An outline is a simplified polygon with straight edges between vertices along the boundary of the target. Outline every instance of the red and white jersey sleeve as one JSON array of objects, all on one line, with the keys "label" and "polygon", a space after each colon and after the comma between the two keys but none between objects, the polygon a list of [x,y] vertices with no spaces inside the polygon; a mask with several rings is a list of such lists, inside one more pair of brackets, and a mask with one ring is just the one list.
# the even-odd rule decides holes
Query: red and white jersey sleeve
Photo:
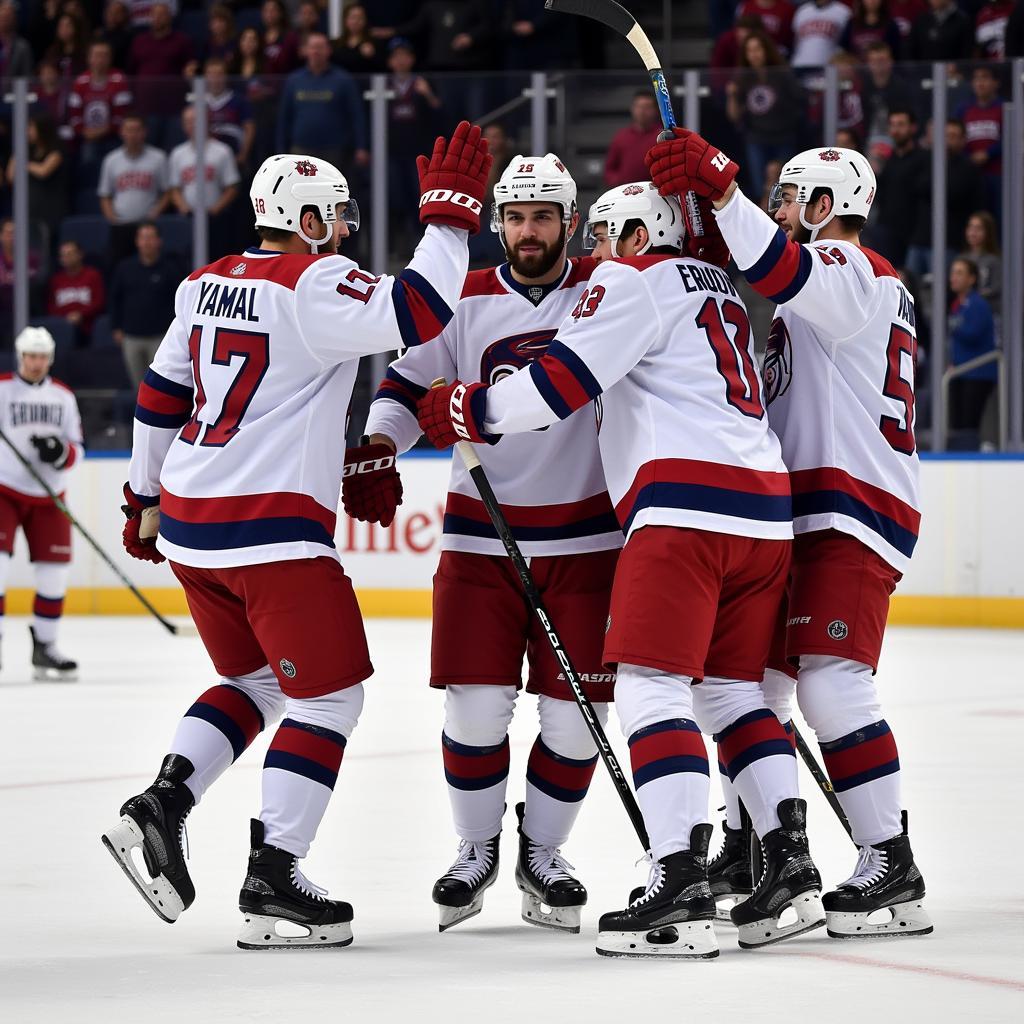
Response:
[{"label": "red and white jersey sleeve", "polygon": [[464,230],[430,226],[410,265],[396,277],[370,275],[346,257],[279,254],[255,249],[223,259],[192,274],[177,290],[175,317],[139,390],[129,487],[141,502],[161,505],[159,548],[167,557],[191,566],[220,567],[335,554],[333,539],[345,450],[346,420],[360,355],[417,345],[435,338],[450,320],[464,280],[468,260]]},{"label": "red and white jersey sleeve", "polygon": [[503,435],[557,422],[593,400],[598,411],[600,449],[608,488],[625,534],[646,525],[670,525],[759,538],[786,539],[792,536],[789,482],[777,440],[768,425],[745,307],[725,273],[699,261],[668,256],[649,256],[604,262],[593,275],[588,289],[539,361],[488,389],[485,430]]},{"label": "red and white jersey sleeve", "polygon": [[[515,282],[507,266],[471,272],[452,320],[436,343],[406,352],[389,369],[372,405],[366,432],[390,435],[402,452],[415,443],[420,433],[415,414],[416,402],[436,379],[495,382],[541,359],[563,321],[578,304],[596,263],[590,258],[569,260],[561,280],[530,295],[531,288]],[[619,548],[624,539],[608,495],[601,464],[594,410],[587,407],[544,430],[509,436],[495,447],[478,446],[477,453],[521,547],[527,557],[571,554]],[[477,491],[460,458],[452,461],[441,548],[496,556],[505,553]]]},{"label": "red and white jersey sleeve", "polygon": [[739,267],[756,291],[779,304],[767,347],[765,370],[770,423],[780,439],[793,486],[794,528],[797,533],[834,529],[857,537],[900,572],[905,572],[916,543],[920,521],[919,466],[914,431],[916,325],[913,301],[890,264],[878,255],[847,241],[820,241],[810,245],[792,243],[771,219],[738,191],[716,218]]},{"label": "red and white jersey sleeve", "polygon": [[[65,490],[66,473],[81,459],[83,451],[82,427],[76,399],[72,391],[60,381],[48,376],[36,384],[29,383],[15,373],[0,374],[0,428],[15,447],[44,480],[51,491],[60,494]],[[46,491],[18,459],[6,444],[0,442],[0,487],[33,498],[46,498]],[[31,441],[33,436],[55,436],[65,445],[66,453],[59,466],[41,462],[38,451]]]}]

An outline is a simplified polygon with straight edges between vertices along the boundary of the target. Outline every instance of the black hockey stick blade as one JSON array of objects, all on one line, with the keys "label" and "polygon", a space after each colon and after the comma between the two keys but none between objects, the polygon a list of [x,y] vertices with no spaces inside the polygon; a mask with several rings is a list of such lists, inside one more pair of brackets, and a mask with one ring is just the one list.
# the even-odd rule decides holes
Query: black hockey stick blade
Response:
[{"label": "black hockey stick blade", "polygon": [[636,24],[636,20],[627,10],[614,0],[545,0],[545,8],[552,11],[587,17],[602,23],[627,37]]}]

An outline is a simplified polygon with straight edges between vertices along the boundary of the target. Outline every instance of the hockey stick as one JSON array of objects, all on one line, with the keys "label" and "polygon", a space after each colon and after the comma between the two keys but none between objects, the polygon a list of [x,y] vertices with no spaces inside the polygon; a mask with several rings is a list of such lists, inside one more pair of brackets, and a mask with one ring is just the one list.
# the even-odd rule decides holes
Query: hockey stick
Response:
[{"label": "hockey stick", "polygon": [[826,774],[819,764],[814,754],[792,720],[790,724],[793,730],[796,741],[797,748],[804,763],[812,777],[847,833],[852,839],[852,829],[848,819]]},{"label": "hockey stick", "polygon": [[[460,441],[455,446],[478,490],[495,530],[519,576],[531,609],[541,624],[556,659],[560,664],[600,755],[607,769],[621,801],[646,852],[650,851],[650,841],[637,802],[591,703],[584,692],[577,672],[545,607],[528,565],[510,528],[478,457],[469,442]],[[446,382],[442,377],[432,383],[431,388],[444,386]]]},{"label": "hockey stick", "polygon": [[59,511],[65,516],[124,585],[171,635],[196,635],[195,626],[179,626],[164,618],[151,603],[130,581],[71,512],[65,503],[48,485],[36,469],[25,457],[1,428],[0,438],[11,450],[22,465],[44,490]]}]

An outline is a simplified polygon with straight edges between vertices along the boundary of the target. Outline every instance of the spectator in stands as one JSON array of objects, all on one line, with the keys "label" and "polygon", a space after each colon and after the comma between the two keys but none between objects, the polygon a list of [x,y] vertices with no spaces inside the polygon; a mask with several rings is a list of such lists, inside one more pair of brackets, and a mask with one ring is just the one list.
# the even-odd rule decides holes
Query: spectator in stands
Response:
[{"label": "spectator in stands", "polygon": [[740,16],[733,27],[717,38],[709,61],[711,70],[710,79],[712,86],[716,91],[723,90],[728,82],[732,80],[732,72],[740,66],[743,47],[746,39],[752,31],[763,30],[763,24],[759,16],[746,14]]},{"label": "spectator in stands", "polygon": [[333,63],[353,74],[366,74],[381,70],[382,61],[378,45],[371,32],[366,9],[362,3],[347,4],[344,10],[341,36],[333,42]]},{"label": "spectator in stands", "polygon": [[997,238],[997,230],[994,217],[987,211],[981,210],[974,213],[968,218],[963,238],[964,249],[960,255],[972,260],[977,269],[977,291],[990,305],[996,317],[1001,313],[1002,265]]},{"label": "spectator in stands", "polygon": [[189,215],[198,209],[206,209],[209,220],[209,252],[211,261],[227,253],[233,240],[232,221],[232,204],[239,194],[238,186],[240,178],[233,152],[225,143],[211,136],[204,147],[205,183],[201,197],[198,182],[198,154],[194,143],[195,111],[190,105],[182,113],[182,126],[187,140],[173,149],[169,158],[169,175],[172,205],[181,215]]},{"label": "spectator in stands", "polygon": [[240,33],[237,58],[230,70],[238,79],[252,110],[256,129],[253,164],[258,165],[272,150],[276,134],[276,87],[264,70],[263,43],[259,30],[250,25]]},{"label": "spectator in stands", "polygon": [[76,345],[87,345],[91,337],[95,318],[104,311],[106,300],[102,276],[96,268],[85,264],[82,250],[77,241],[70,239],[60,244],[59,257],[60,269],[51,276],[48,288],[47,303],[47,315],[65,319],[75,328]]},{"label": "spectator in stands", "polygon": [[[490,202],[493,197],[493,189],[514,154],[505,127],[499,122],[492,122],[482,127],[482,134],[487,139],[490,152],[493,158],[492,168],[486,186],[484,205]],[[482,215],[481,224],[489,223],[489,219]]]},{"label": "spectator in stands", "polygon": [[118,145],[121,123],[131,104],[132,97],[126,77],[119,71],[112,68],[112,49],[110,43],[103,40],[96,40],[89,45],[87,72],[77,78],[68,101],[70,124],[78,144],[79,172],[86,178],[86,184],[95,184],[102,159]]},{"label": "spectator in stands", "polygon": [[[948,323],[951,365],[958,366],[995,350],[996,346],[994,317],[988,302],[977,292],[978,268],[972,260],[960,257],[954,260],[949,272],[949,288],[953,296]],[[951,383],[951,419],[956,429],[979,430],[986,404],[994,391],[997,377],[997,368],[994,361],[963,374]]]},{"label": "spectator in stands", "polygon": [[85,25],[75,16],[65,11],[57,20],[54,40],[44,56],[58,66],[62,80],[70,86],[86,69],[87,63],[86,55],[87,41]]},{"label": "spectator in stands", "polygon": [[[907,251],[910,244],[928,246],[930,239],[930,194],[931,188],[930,155],[916,144],[917,121],[913,111],[894,109],[889,114],[889,134],[893,144],[892,153],[879,174],[877,195],[875,201],[875,233],[880,251],[899,269],[907,266]],[[911,267],[915,274],[920,271]]]},{"label": "spectator in stands", "polygon": [[293,72],[286,81],[281,98],[278,115],[278,151],[305,153],[326,159],[345,173],[349,171],[353,162],[361,168],[369,163],[365,117],[362,98],[352,75],[330,64],[330,45],[326,35],[315,31],[306,41],[306,67]]},{"label": "spectator in stands", "polygon": [[104,9],[102,27],[97,30],[96,38],[105,40],[112,46],[112,66],[123,70],[127,68],[133,39],[135,34],[127,6],[122,0],[109,0]]},{"label": "spectator in stands", "polygon": [[578,49],[577,22],[546,10],[543,0],[509,0],[501,5],[503,16],[498,26],[497,48],[505,68],[512,71],[536,70],[574,66]]},{"label": "spectator in stands", "polygon": [[17,6],[10,0],[3,0],[0,4],[0,78],[27,77],[32,74],[34,61],[32,51],[28,42],[17,34]]},{"label": "spectator in stands", "polygon": [[[68,213],[68,192],[69,172],[67,156],[57,137],[56,126],[46,114],[36,113],[29,118],[27,136],[29,155],[27,166],[28,185],[29,218],[31,223],[45,225],[47,244],[51,243],[55,236],[60,220]],[[6,172],[8,184],[13,184],[15,171],[15,161],[13,155],[9,160]]]},{"label": "spectator in stands", "polygon": [[604,181],[607,188],[631,182],[648,179],[645,160],[646,151],[656,142],[662,127],[657,103],[649,88],[635,91],[630,110],[631,123],[620,129],[613,138],[605,159]]},{"label": "spectator in stands", "polygon": [[416,6],[416,13],[411,20],[390,30],[392,35],[424,39],[423,65],[431,70],[468,71],[482,67],[488,62],[491,33],[485,4],[473,0],[426,0]]},{"label": "spectator in stands", "polygon": [[510,162],[515,153],[504,126],[499,122],[491,122],[483,126],[482,133],[487,140],[493,159],[492,166],[485,189],[481,219],[481,231],[469,239],[470,267],[474,269],[485,266],[492,266],[505,260],[505,252],[499,237],[491,228],[493,205],[494,186]]},{"label": "spectator in stands", "polygon": [[1024,56],[1024,0],[1018,0],[1008,19],[1004,40],[1005,56],[1008,58]]},{"label": "spectator in stands", "polygon": [[759,194],[764,181],[766,164],[771,160],[786,159],[795,152],[800,121],[803,114],[804,103],[802,89],[780,54],[774,42],[764,31],[757,30],[750,33],[745,42],[741,58],[741,69],[727,87],[727,114],[746,139],[746,162],[744,168],[753,195]]},{"label": "spectator in stands", "polygon": [[861,78],[858,72],[858,60],[850,54],[840,50],[833,58],[832,64],[837,67],[839,88],[837,118],[837,129],[846,129],[860,139],[864,131],[865,123]]},{"label": "spectator in stands", "polygon": [[867,55],[868,47],[879,42],[887,44],[894,55],[898,57],[901,50],[902,38],[897,24],[890,14],[887,0],[854,0],[853,13],[840,39],[840,47],[853,56],[858,62],[863,63]]},{"label": "spectator in stands", "polygon": [[147,134],[152,143],[165,149],[173,139],[177,120],[185,94],[184,76],[194,70],[194,57],[192,43],[188,36],[173,28],[171,10],[166,2],[152,4],[149,10],[150,28],[138,33],[132,42],[127,70],[135,77],[136,111],[147,118]]},{"label": "spectator in stands", "polygon": [[764,31],[774,43],[780,55],[789,55],[793,46],[793,20],[796,8],[786,0],[744,0],[740,4],[737,12],[738,18],[755,16],[759,18]]},{"label": "spectator in stands", "polygon": [[298,37],[289,27],[287,10],[282,0],[264,0],[260,10],[263,41],[263,72],[269,76],[284,76],[296,69],[300,63]]},{"label": "spectator in stands", "polygon": [[237,46],[235,22],[231,8],[219,2],[210,8],[208,16],[208,32],[203,49],[203,58],[204,66],[212,59],[220,59],[227,65],[234,59]]},{"label": "spectator in stands", "polygon": [[[14,255],[15,229],[13,220],[7,219],[0,224],[0,350],[10,351],[13,340],[13,290],[16,276],[24,272],[24,268],[16,267]],[[38,284],[41,261],[37,251],[30,249],[28,259],[28,278],[30,289],[34,289]]]},{"label": "spectator in stands", "polygon": [[[152,0],[125,0],[130,12],[131,23],[134,29],[141,30],[152,26],[154,19],[153,10],[156,5]],[[179,12],[179,0],[162,0],[172,18],[176,18]]]},{"label": "spectator in stands", "polygon": [[969,218],[975,211],[984,209],[987,199],[982,174],[969,157],[966,151],[967,136],[963,122],[954,117],[946,122],[945,133],[947,153],[947,187],[945,199],[947,222],[947,267],[963,242]]},{"label": "spectator in stands", "polygon": [[988,197],[987,206],[996,212],[998,218],[1001,202],[1002,144],[1002,110],[1003,102],[999,96],[999,83],[994,69],[986,64],[974,68],[971,79],[971,86],[974,98],[959,107],[955,115],[964,122],[967,136],[967,154],[984,175]]},{"label": "spectator in stands", "polygon": [[32,108],[48,115],[57,127],[58,136],[65,145],[73,144],[74,135],[70,122],[69,104],[70,94],[62,80],[56,64],[44,59],[38,65],[36,71],[37,77],[33,87],[36,98]]},{"label": "spectator in stands", "polygon": [[30,4],[27,25],[22,22],[25,30],[24,36],[34,55],[44,55],[54,41],[56,24],[64,6],[64,0],[37,0]]},{"label": "spectator in stands", "polygon": [[121,346],[127,371],[134,389],[138,388],[174,315],[174,297],[183,272],[177,259],[162,252],[162,241],[156,225],[151,222],[142,222],[136,229],[136,254],[125,258],[117,265],[111,281],[108,307],[113,339]]},{"label": "spectator in stands", "polygon": [[310,34],[326,32],[322,11],[316,0],[300,0],[294,16],[293,23],[299,43],[300,54]]},{"label": "spectator in stands", "polygon": [[794,46],[791,57],[791,64],[796,69],[820,69],[829,64],[839,47],[839,42],[851,15],[850,8],[839,0],[811,0],[798,7],[793,19]]},{"label": "spectator in stands", "polygon": [[850,129],[841,127],[837,129],[835,140],[835,147],[850,149],[856,151],[861,151],[861,141],[857,133]]},{"label": "spectator in stands", "polygon": [[252,110],[246,96],[231,88],[224,60],[218,56],[208,60],[205,67],[205,79],[207,88],[208,126],[211,135],[228,145],[240,167],[248,169],[256,134],[256,128]]},{"label": "spectator in stands", "polygon": [[976,56],[982,59],[1000,61],[1006,56],[1006,34],[1008,22],[1014,8],[1014,0],[985,0],[978,9],[975,21],[975,44]]},{"label": "spectator in stands", "polygon": [[121,130],[122,145],[103,160],[97,192],[102,213],[111,226],[110,245],[111,265],[132,251],[138,223],[158,217],[165,209],[169,201],[167,156],[162,151],[146,143],[146,128],[144,120],[139,115],[128,115],[123,120]]},{"label": "spectator in stands", "polygon": [[928,9],[926,0],[889,0],[889,11],[890,15],[896,23],[901,39],[901,55],[905,54],[906,42],[910,35],[913,24],[919,16],[926,13]]},{"label": "spectator in stands", "polygon": [[905,59],[928,62],[965,60],[970,58],[973,50],[973,27],[968,16],[957,7],[955,0],[929,0],[930,10],[915,21],[903,53]]}]

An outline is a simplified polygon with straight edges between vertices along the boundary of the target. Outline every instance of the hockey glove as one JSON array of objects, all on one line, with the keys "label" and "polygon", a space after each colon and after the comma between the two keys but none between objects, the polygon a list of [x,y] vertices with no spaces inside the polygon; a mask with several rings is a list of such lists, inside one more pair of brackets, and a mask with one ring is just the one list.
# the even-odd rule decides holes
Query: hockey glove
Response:
[{"label": "hockey glove", "polygon": [[457,381],[453,384],[431,389],[418,401],[417,415],[420,427],[427,438],[434,447],[440,449],[448,448],[461,441],[494,444],[499,440],[499,436],[483,433],[483,424],[486,413],[486,397],[488,386],[482,383],[463,384]]},{"label": "hockey glove", "polygon": [[653,181],[662,195],[682,195],[691,189],[699,196],[715,201],[721,199],[739,172],[738,165],[696,133],[685,129],[674,128],[675,138],[655,144],[646,155],[645,160]]},{"label": "hockey glove", "polygon": [[347,450],[343,474],[342,498],[344,510],[350,517],[364,522],[377,523],[384,527],[390,526],[394,519],[398,505],[402,504],[403,486],[395,464],[396,459],[394,451],[385,444],[366,444]]},{"label": "hockey glove", "polygon": [[480,128],[462,120],[448,141],[438,136],[431,157],[417,156],[417,167],[421,192],[419,217],[423,224],[440,224],[467,229],[474,235],[478,233],[485,189],[493,160],[486,140],[482,138]]},{"label": "hockey glove", "polygon": [[713,209],[711,200],[698,198],[693,191],[686,193],[683,199],[683,211],[687,227],[687,234],[684,250],[685,255],[725,270],[728,266],[731,256],[728,246],[721,234]]},{"label": "hockey glove", "polygon": [[66,460],[67,448],[59,438],[53,435],[43,436],[34,435],[30,437],[30,443],[36,448],[40,461],[45,464],[53,465],[57,468],[61,468]]},{"label": "hockey glove", "polygon": [[[126,504],[121,506],[126,518],[122,538],[125,549],[134,558],[159,564],[165,561],[165,557],[155,547],[156,531],[151,532],[146,527],[152,525],[152,513],[156,508],[146,506],[141,503],[126,483],[124,489]],[[149,536],[140,536],[140,528],[142,533]]]}]

